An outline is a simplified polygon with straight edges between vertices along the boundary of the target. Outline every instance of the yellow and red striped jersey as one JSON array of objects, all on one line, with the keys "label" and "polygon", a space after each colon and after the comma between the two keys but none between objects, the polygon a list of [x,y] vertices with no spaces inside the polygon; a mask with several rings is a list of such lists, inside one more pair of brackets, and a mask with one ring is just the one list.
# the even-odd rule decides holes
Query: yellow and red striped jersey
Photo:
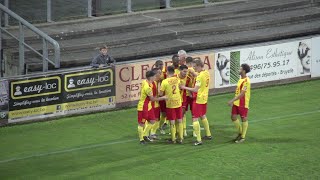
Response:
[{"label": "yellow and red striped jersey", "polygon": [[[155,81],[152,83],[152,89],[153,95],[154,97],[158,97],[159,95],[158,96],[159,92],[158,94],[159,90],[158,92],[159,85],[159,82]],[[159,102],[157,101],[153,101],[152,103],[151,101],[152,107],[156,107],[155,108],[159,107]]]},{"label": "yellow and red striped jersey", "polygon": [[245,91],[245,95],[238,100],[233,102],[235,106],[249,108],[250,96],[251,92],[251,85],[250,80],[247,76],[246,78],[240,79],[237,84],[236,93],[235,91],[235,96],[237,96],[242,92],[240,91]]},{"label": "yellow and red striped jersey", "polygon": [[169,108],[177,108],[181,106],[182,105],[181,100],[180,88],[179,87],[180,82],[179,78],[174,76],[166,79],[162,81],[161,85],[161,89],[160,90],[166,95],[168,99],[166,101],[166,107]]},{"label": "yellow and red striped jersey", "polygon": [[152,96],[153,94],[151,86],[145,79],[142,83],[141,88],[141,93],[139,101],[137,106],[137,110],[140,111],[147,110],[151,110],[152,106],[151,107],[151,102],[149,96]]},{"label": "yellow and red striped jersey", "polygon": [[209,72],[206,70],[202,70],[198,75],[196,79],[195,86],[199,86],[198,92],[196,94],[196,103],[199,104],[206,104],[208,99],[209,90],[210,76]]}]

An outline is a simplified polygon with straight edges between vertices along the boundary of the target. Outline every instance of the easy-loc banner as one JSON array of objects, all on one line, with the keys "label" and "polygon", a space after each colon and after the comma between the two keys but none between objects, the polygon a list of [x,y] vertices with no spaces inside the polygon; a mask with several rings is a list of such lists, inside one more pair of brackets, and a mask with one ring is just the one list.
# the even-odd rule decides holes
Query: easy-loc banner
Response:
[{"label": "easy-loc banner", "polygon": [[312,51],[312,61],[311,65],[312,63],[311,70],[311,75],[312,79],[314,77],[320,77],[320,37],[314,37],[316,38],[312,38],[312,49],[313,47],[314,51]]},{"label": "easy-loc banner", "polygon": [[86,70],[62,74],[58,74],[54,75],[31,78],[18,79],[10,82],[9,121],[9,123],[24,121],[30,119],[43,118],[61,115],[79,113],[88,111],[106,109],[115,107],[115,91],[114,68],[105,68],[107,69]]},{"label": "easy-loc banner", "polygon": [[232,86],[236,84],[240,77],[239,74],[239,69],[241,64],[246,63],[250,65],[251,71],[248,75],[252,83],[271,81],[291,78],[301,76],[310,75],[311,63],[311,39],[304,39],[306,40],[294,41],[285,43],[255,47],[247,47],[247,48],[216,52],[215,73],[216,80],[215,81],[215,87],[218,88]]},{"label": "easy-loc banner", "polygon": [[13,80],[10,83],[10,91],[9,114],[9,123],[15,120],[23,119],[28,117],[43,116],[53,114],[56,110],[55,105],[62,103],[61,92],[62,92],[61,81],[61,75],[54,75],[50,76],[43,76],[34,78]]},{"label": "easy-loc banner", "polygon": [[63,93],[64,103],[62,104],[61,111],[65,114],[80,112],[89,111],[93,109],[96,110],[107,109],[115,107],[115,90],[114,69],[104,69],[91,71],[87,71],[74,73],[69,73],[64,75],[64,91]]},{"label": "easy-loc banner", "polygon": [[[120,64],[116,66],[116,72],[117,78],[116,76],[117,90],[117,103],[122,103],[134,101],[139,100],[140,96],[141,84],[142,80],[146,79],[145,74],[148,70],[152,69],[157,59],[151,59],[149,60],[129,63],[127,64]],[[205,69],[209,70],[211,76],[210,89],[214,89],[214,53],[200,53],[198,54],[189,54],[193,57],[198,57],[202,59],[205,65]],[[172,61],[170,57],[165,58],[161,59],[164,63],[165,67],[171,65]]]}]

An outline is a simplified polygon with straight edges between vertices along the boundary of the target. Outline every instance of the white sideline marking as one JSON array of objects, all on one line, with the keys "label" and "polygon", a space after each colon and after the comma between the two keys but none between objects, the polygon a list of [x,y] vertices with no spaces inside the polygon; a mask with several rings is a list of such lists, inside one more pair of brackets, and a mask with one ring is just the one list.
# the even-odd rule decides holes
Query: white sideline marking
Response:
[{"label": "white sideline marking", "polygon": [[[29,156],[10,158],[11,159],[0,160],[0,164],[8,163],[9,162],[23,160],[38,157],[50,156],[51,155],[67,153],[77,151],[88,149],[92,149],[94,148],[107,146],[116,144],[120,144],[135,141],[137,141],[137,139],[133,139],[129,140],[119,141],[106,143],[91,145],[85,146],[83,147],[66,149],[64,150],[54,151],[46,153],[42,153],[30,155]],[[294,114],[280,116],[262,119],[255,120],[249,121],[252,123],[278,119],[290,117],[306,115],[311,114],[320,113],[320,110],[315,110],[317,111],[311,111],[302,113],[298,113]]]},{"label": "white sideline marking", "polygon": [[255,120],[249,121],[249,122],[253,123],[258,122],[270,120],[278,119],[290,117],[299,116],[318,113],[320,112],[320,110],[315,110],[317,111],[313,111],[301,113],[292,114],[280,116],[268,118]]},{"label": "white sideline marking", "polygon": [[56,154],[60,154],[77,151],[82,150],[89,149],[106,146],[110,145],[119,144],[135,141],[136,141],[136,139],[132,139],[130,140],[120,141],[105,143],[92,145],[76,148],[66,149],[64,150],[54,151],[46,153],[35,154],[28,156],[15,158],[5,159],[7,160],[2,160],[1,159],[0,164],[9,162],[14,161],[22,160],[36,157],[40,157],[52,155]]}]

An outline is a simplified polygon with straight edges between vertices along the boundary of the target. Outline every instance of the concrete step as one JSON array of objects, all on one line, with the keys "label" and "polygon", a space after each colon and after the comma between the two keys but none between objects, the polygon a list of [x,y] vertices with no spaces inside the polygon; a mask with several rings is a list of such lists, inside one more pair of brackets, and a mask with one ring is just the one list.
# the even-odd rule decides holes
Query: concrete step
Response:
[{"label": "concrete step", "polygon": [[[136,28],[139,29],[149,26],[159,26],[160,22],[164,25],[167,23],[190,23],[204,21],[208,19],[220,19],[225,17],[232,18],[233,16],[237,17],[239,14],[246,13],[259,13],[271,11],[273,12],[278,11],[305,7],[310,5],[310,0],[289,0],[285,1],[271,0],[267,1],[255,0],[240,2],[205,6],[207,7],[193,8],[165,10],[149,12],[144,12],[107,17],[103,17],[89,18],[80,20],[46,24],[42,25],[35,25],[41,30],[57,40],[73,38],[94,35],[101,32],[118,33],[116,32],[131,31]],[[39,39],[33,32],[26,30],[25,35],[26,40],[35,40]],[[10,32],[16,35],[18,34],[18,27],[9,27]],[[10,38],[7,38],[9,42]]]},{"label": "concrete step", "polygon": [[226,16],[235,15],[242,13],[262,12],[273,11],[273,12],[291,9],[292,8],[300,8],[310,6],[310,0],[285,0],[287,1],[271,0],[266,1],[258,0],[251,0],[247,1],[240,2],[236,4],[224,4],[204,7],[200,8],[192,9],[185,9],[174,11],[169,11],[165,13],[159,11],[150,13],[144,13],[144,15],[158,19],[162,22],[180,21],[186,22],[195,20],[196,21],[209,18],[216,17],[220,17],[222,18]]},{"label": "concrete step", "polygon": [[[57,40],[66,39],[75,37],[84,36],[88,34],[95,34],[103,32],[115,33],[120,32],[126,31],[137,28],[146,27],[152,24],[160,22],[154,18],[146,17],[140,14],[134,14],[130,16],[99,17],[88,19],[69,21],[62,23],[53,23],[42,25],[34,25],[44,32],[53,38]],[[36,40],[39,39],[33,32],[29,30],[25,30],[25,39],[30,41],[34,39]],[[8,29],[13,35],[18,35],[19,29],[16,27],[9,27]],[[8,37],[4,39],[12,39]]]},{"label": "concrete step", "polygon": [[[264,42],[267,41],[278,40],[316,34],[320,34],[320,18],[315,20],[296,24],[277,26],[267,28],[236,32],[193,37],[188,37],[176,40],[162,41],[154,43],[147,43],[139,45],[134,45],[122,47],[120,48],[110,49],[110,53],[118,60],[118,62],[156,56],[166,55],[175,53],[180,49],[184,49],[188,51],[208,49],[230,46]],[[63,54],[61,63],[62,67],[70,67],[76,64],[80,66],[89,65],[94,54],[98,51],[90,50],[75,53]],[[39,63],[36,63],[36,59],[32,62],[30,61],[29,66],[30,70],[39,70]]]},{"label": "concrete step", "polygon": [[[98,47],[106,43],[109,47],[117,47],[132,44],[143,43],[145,42],[156,41],[174,39],[176,38],[176,33],[161,27],[159,28],[148,28],[138,31],[126,32],[114,34],[106,32],[97,34],[96,36],[79,38],[74,39],[60,40],[59,43],[61,48],[61,52],[78,50],[83,49],[93,49]],[[35,43],[31,46],[37,50],[41,50],[43,44]],[[10,46],[11,49],[17,47],[17,44],[10,44],[13,46]],[[28,55],[28,50],[27,53]]]},{"label": "concrete step", "polygon": [[178,38],[182,38],[188,36],[197,36],[205,34],[221,34],[229,32],[234,32],[246,30],[262,28],[276,25],[280,24],[288,24],[292,23],[295,24],[300,22],[309,21],[320,18],[320,8],[312,7],[309,8],[299,9],[288,11],[272,13],[265,14],[260,16],[255,16],[236,18],[224,20],[204,22],[202,23],[191,24],[176,26],[170,26],[166,28],[174,32],[178,35]]},{"label": "concrete step", "polygon": [[[190,49],[192,45],[180,40],[174,39],[172,40],[162,41],[142,44],[138,45],[130,45],[117,48],[110,48],[109,53],[119,62],[129,60],[155,56],[168,54],[166,53],[171,52],[176,52],[182,48],[185,49]],[[87,49],[77,52],[72,52],[64,53],[61,57],[61,67],[64,68],[80,66],[87,66],[91,64],[92,59],[98,52],[98,50],[92,49]],[[28,57],[26,60],[29,67],[29,71],[39,70],[42,66],[41,59],[34,57]]]},{"label": "concrete step", "polygon": [[[293,23],[294,24],[319,18],[320,16],[320,8],[311,7],[306,9],[298,9],[289,11],[265,14],[262,16],[254,16],[223,20],[175,26],[152,28],[147,28],[141,31],[127,32],[115,34],[107,34],[109,33],[100,34],[94,37],[87,37],[60,41],[61,49],[62,53],[71,53],[68,51],[72,51],[76,52],[86,50],[91,50],[103,44],[108,44],[109,47],[114,48],[133,44],[138,45],[145,43],[149,43],[182,38],[193,36],[201,36],[211,34],[222,34],[231,32],[244,31],[268,27]],[[32,47],[41,50],[43,44],[36,44]],[[27,51],[25,56],[32,56],[33,52]],[[17,49],[11,52],[17,56]]]},{"label": "concrete step", "polygon": [[260,29],[245,31],[235,32],[223,34],[192,37],[183,38],[183,40],[190,42],[193,46],[192,50],[193,49],[218,48],[239,45],[244,45],[254,43],[258,43],[262,42],[293,38],[305,36],[309,35],[313,35],[320,34],[320,18],[312,21],[307,21],[302,23],[278,26]]}]

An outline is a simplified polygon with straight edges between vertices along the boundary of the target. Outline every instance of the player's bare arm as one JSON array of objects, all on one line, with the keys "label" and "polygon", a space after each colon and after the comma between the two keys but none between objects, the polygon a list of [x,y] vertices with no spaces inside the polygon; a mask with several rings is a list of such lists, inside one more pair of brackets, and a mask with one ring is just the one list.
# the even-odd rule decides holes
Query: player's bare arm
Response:
[{"label": "player's bare arm", "polygon": [[192,92],[198,92],[198,91],[200,87],[201,86],[196,86],[192,88],[184,86],[185,85],[181,85],[180,88],[180,89],[184,89]]},{"label": "player's bare arm", "polygon": [[246,90],[242,90],[240,94],[232,99],[232,101],[231,99],[228,103],[229,106],[232,106],[234,102],[238,100],[244,96],[246,92]]},{"label": "player's bare arm", "polygon": [[152,96],[147,96],[149,97],[151,101],[160,101],[165,100],[168,98],[166,96],[156,97],[155,97],[151,95]]},{"label": "player's bare arm", "polygon": [[188,71],[190,72],[192,77],[195,78],[199,75],[194,71]]}]

